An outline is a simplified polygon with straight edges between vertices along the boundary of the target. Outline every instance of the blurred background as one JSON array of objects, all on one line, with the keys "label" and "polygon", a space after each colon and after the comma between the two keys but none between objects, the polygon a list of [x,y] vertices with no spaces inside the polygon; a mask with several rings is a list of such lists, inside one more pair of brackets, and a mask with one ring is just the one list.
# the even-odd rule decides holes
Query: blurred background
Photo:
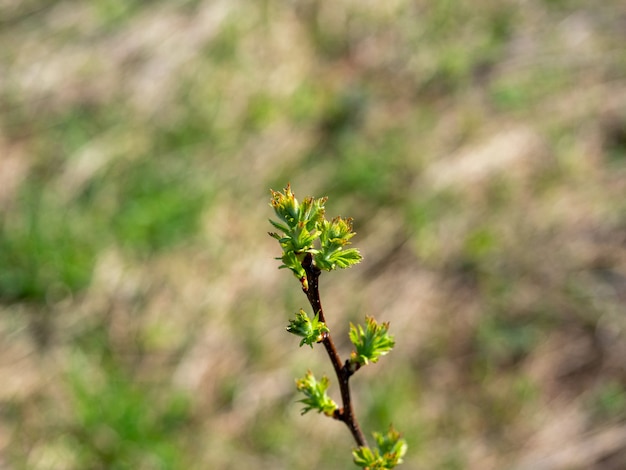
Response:
[{"label": "blurred background", "polygon": [[343,356],[348,355],[347,324],[370,314],[390,323],[397,349],[353,378],[356,411],[367,435],[392,423],[409,440],[406,469],[618,470],[626,468],[626,8],[623,0],[430,1],[310,0],[0,0],[0,469],[351,469],[351,436],[343,425],[312,413],[301,417],[294,381],[309,369],[335,379],[323,348],[298,348],[298,339],[283,331],[291,315],[308,304],[292,274],[278,269],[280,248],[269,236],[269,188],[280,190],[290,181],[297,197],[328,195],[327,214],[353,217],[364,261],[355,268],[322,275],[321,294],[330,326]]}]

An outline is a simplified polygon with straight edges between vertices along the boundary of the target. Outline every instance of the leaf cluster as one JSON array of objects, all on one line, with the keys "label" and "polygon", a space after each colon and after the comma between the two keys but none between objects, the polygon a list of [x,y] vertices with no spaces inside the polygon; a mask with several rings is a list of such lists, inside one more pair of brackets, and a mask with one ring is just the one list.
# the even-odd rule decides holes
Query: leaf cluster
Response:
[{"label": "leaf cluster", "polygon": [[298,401],[305,405],[300,414],[305,414],[311,410],[315,410],[328,416],[333,416],[333,414],[338,407],[336,403],[327,395],[327,390],[329,386],[330,382],[328,378],[324,376],[318,381],[310,370],[304,377],[296,380],[296,386],[298,390],[304,394],[306,398]]},{"label": "leaf cluster", "polygon": [[280,268],[289,268],[301,282],[307,277],[302,264],[305,254],[311,253],[314,263],[318,268],[329,271],[338,268],[345,268],[360,262],[362,257],[357,248],[346,248],[355,233],[352,229],[352,220],[336,217],[329,221],[324,218],[326,197],[316,199],[312,197],[306,197],[301,203],[297,200],[289,185],[281,192],[271,190],[272,198],[270,203],[280,221],[269,220],[271,224],[283,234],[269,232],[270,236],[278,240],[283,251],[283,255],[279,258],[283,263]]},{"label": "leaf cluster", "polygon": [[389,323],[387,322],[380,324],[372,317],[367,316],[366,319],[366,326],[365,330],[361,325],[350,324],[349,337],[356,349],[351,354],[350,362],[359,366],[367,365],[369,362],[376,363],[380,357],[391,351],[395,344],[394,337],[388,333]]},{"label": "leaf cluster", "polygon": [[312,320],[304,310],[300,309],[296,316],[295,320],[290,320],[290,324],[286,328],[288,332],[294,334],[303,338],[300,343],[300,347],[307,343],[312,349],[314,341],[316,343],[322,341],[325,335],[330,331],[324,322],[320,321],[318,312]]},{"label": "leaf cluster", "polygon": [[371,470],[380,470],[391,469],[402,463],[408,447],[405,439],[401,438],[400,434],[391,427],[390,430],[385,434],[374,432],[373,434],[377,445],[375,449],[367,447],[360,447],[353,451],[354,462],[357,466]]}]

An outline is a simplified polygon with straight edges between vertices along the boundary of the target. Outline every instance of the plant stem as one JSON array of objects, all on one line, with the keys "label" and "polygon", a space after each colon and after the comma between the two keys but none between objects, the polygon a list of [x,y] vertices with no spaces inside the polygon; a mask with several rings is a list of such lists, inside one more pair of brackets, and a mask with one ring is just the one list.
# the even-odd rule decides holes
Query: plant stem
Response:
[{"label": "plant stem", "polygon": [[[348,426],[358,446],[363,447],[369,447],[353,411],[349,382],[350,377],[353,373],[349,366],[349,361],[343,364],[332,339],[330,333],[325,333],[322,342],[332,363],[339,383],[342,401],[342,408],[335,411],[334,418],[343,422]],[[308,286],[303,284],[303,289],[315,314],[319,315],[320,321],[326,323],[319,292],[319,278],[321,271],[318,267],[313,264],[312,255],[308,252],[302,263],[306,273]]]}]

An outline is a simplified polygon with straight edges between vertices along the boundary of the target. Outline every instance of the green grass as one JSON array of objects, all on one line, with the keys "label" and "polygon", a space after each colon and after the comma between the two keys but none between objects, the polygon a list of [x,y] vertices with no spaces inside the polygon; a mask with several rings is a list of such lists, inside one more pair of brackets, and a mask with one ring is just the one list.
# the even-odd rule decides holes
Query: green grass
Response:
[{"label": "green grass", "polygon": [[3,220],[0,226],[0,265],[4,266],[0,274],[0,297],[6,301],[45,301],[47,295],[55,291],[71,293],[80,291],[88,286],[98,247],[91,230],[76,212],[75,208],[69,209],[55,203],[41,188],[28,187],[20,193],[16,212]]},{"label": "green grass", "polygon": [[[158,385],[131,380],[115,368],[107,367],[102,370],[83,360],[78,362],[67,378],[71,390],[74,418],[67,430],[69,447],[76,457],[76,468],[104,468],[127,469],[145,467],[163,469],[180,468],[192,464],[185,451],[186,445],[180,441],[179,436],[190,431],[191,413],[188,396],[170,391],[160,391]],[[91,374],[104,376],[104,381],[98,384],[98,378],[92,378]]]}]

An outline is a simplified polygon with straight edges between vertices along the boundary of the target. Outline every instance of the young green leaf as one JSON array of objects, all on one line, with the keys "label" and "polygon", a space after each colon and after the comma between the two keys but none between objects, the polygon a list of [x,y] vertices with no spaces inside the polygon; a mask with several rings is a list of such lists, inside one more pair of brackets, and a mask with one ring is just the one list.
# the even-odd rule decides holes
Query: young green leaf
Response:
[{"label": "young green leaf", "polygon": [[368,447],[360,447],[357,449],[353,450],[353,460],[355,464],[359,467],[372,469],[375,468],[380,468],[379,465],[383,462],[377,452],[373,451]]},{"label": "young green leaf", "polygon": [[298,279],[302,280],[306,278],[306,272],[302,266],[300,257],[296,255],[293,251],[284,251],[282,258],[275,258],[282,260],[283,264],[278,268],[281,269],[287,268],[291,270]]},{"label": "young green leaf", "polygon": [[289,184],[288,184],[283,193],[277,191],[271,190],[272,200],[270,204],[274,209],[277,216],[285,222],[287,223],[287,226],[292,227],[296,224],[299,214],[299,204],[292,191]]},{"label": "young green leaf", "polygon": [[320,234],[320,243],[321,247],[314,257],[316,265],[321,269],[329,271],[338,268],[345,268],[360,262],[362,258],[359,251],[353,248],[344,250],[345,246],[350,244],[349,240],[356,234],[352,230],[352,219],[344,219],[337,217],[331,221],[323,220],[319,226]]},{"label": "young green leaf", "polygon": [[386,466],[385,468],[392,468],[403,462],[403,458],[406,453],[408,446],[406,440],[401,438],[401,435],[391,427],[386,434],[374,432],[373,434],[375,438],[379,452],[382,456]]},{"label": "young green leaf", "polygon": [[340,248],[332,251],[321,252],[315,255],[315,264],[321,269],[329,271],[338,268],[346,268],[358,263],[361,261],[362,257],[357,249],[352,248],[344,251]]},{"label": "young green leaf", "polygon": [[284,251],[299,254],[305,253],[312,249],[313,242],[319,237],[320,233],[317,228],[318,224],[322,222],[324,214],[324,205],[326,198],[315,199],[309,196],[300,204],[288,184],[283,193],[271,190],[272,198],[270,204],[279,218],[283,222],[269,221],[275,228],[284,233],[284,237],[271,232],[270,235],[279,241]]},{"label": "young green leaf", "polygon": [[296,380],[297,389],[307,397],[299,401],[306,405],[300,414],[304,414],[311,410],[315,410],[328,416],[332,416],[334,412],[338,407],[334,401],[327,395],[326,391],[330,384],[329,379],[325,376],[318,382],[310,370],[303,378]]},{"label": "young green leaf", "polygon": [[284,262],[279,268],[289,268],[304,285],[306,276],[305,271],[302,266],[302,262],[306,253],[317,253],[313,246],[314,242],[318,239],[321,233],[318,227],[322,225],[324,218],[324,205],[326,198],[315,199],[311,197],[306,198],[300,204],[288,184],[283,193],[271,190],[272,198],[270,204],[273,208],[280,221],[269,220],[273,226],[283,234],[271,232],[268,233],[280,243],[283,253],[280,259]]},{"label": "young green leaf", "polygon": [[373,450],[368,447],[360,447],[353,451],[354,462],[357,466],[371,470],[384,470],[391,469],[402,463],[408,447],[405,439],[402,439],[400,434],[391,427],[387,434],[373,433],[377,444],[377,448]]},{"label": "young green leaf", "polygon": [[330,331],[324,322],[319,321],[319,314],[316,314],[314,318],[310,319],[305,311],[301,309],[296,315],[296,320],[290,320],[290,324],[287,327],[287,331],[303,338],[300,343],[300,347],[307,343],[313,349],[313,343],[321,342],[324,338],[324,335]]},{"label": "young green leaf", "polygon": [[366,326],[365,330],[359,325],[350,324],[349,338],[357,350],[351,353],[351,362],[360,366],[367,365],[370,361],[374,363],[378,361],[379,357],[387,354],[394,347],[395,343],[393,336],[388,333],[389,325],[388,321],[379,325],[373,317],[366,317]]}]

